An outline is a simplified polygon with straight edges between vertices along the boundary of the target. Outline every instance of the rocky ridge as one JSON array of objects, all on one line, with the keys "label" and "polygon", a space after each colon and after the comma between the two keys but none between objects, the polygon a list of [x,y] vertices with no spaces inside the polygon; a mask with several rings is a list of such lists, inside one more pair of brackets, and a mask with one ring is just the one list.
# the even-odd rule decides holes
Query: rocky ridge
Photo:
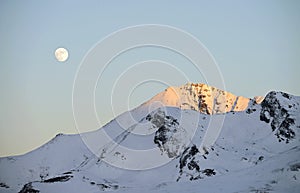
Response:
[{"label": "rocky ridge", "polygon": [[207,114],[217,114],[226,113],[232,111],[242,111],[246,110],[252,100],[257,104],[261,103],[264,97],[257,96],[252,99],[241,96],[237,96],[229,92],[210,86],[206,84],[198,83],[188,83],[184,85],[179,87],[170,87],[155,96],[147,102],[146,101],[145,105],[150,105],[157,102],[164,106],[170,106],[177,107],[183,109],[188,109],[195,110],[202,113]]},{"label": "rocky ridge", "polygon": [[[57,192],[62,190],[66,192],[74,192],[74,187],[79,192],[118,191],[125,192],[140,192],[146,188],[151,192],[188,192],[200,189],[205,192],[295,192],[299,189],[300,169],[300,141],[299,137],[300,131],[300,98],[286,93],[271,91],[260,104],[254,100],[235,96],[230,93],[202,84],[188,84],[178,88],[182,96],[175,98],[171,87],[140,106],[150,105],[150,101],[161,99],[163,104],[174,104],[168,107],[158,108],[143,115],[144,111],[138,108],[134,110],[133,116],[137,115],[141,118],[138,123],[127,128],[119,128],[122,132],[113,138],[116,143],[107,144],[104,148],[106,153],[99,157],[92,154],[82,142],[79,135],[68,136],[61,134],[40,148],[25,155],[0,159],[0,170],[7,175],[0,175],[0,192],[10,193],[15,192]],[[142,138],[142,142],[156,147],[160,153],[156,156],[165,156],[171,161],[167,164],[150,170],[138,171],[130,171],[116,168],[103,161],[104,157],[111,157],[110,161],[116,161],[120,163],[131,162],[138,159],[118,150],[118,146],[139,146],[131,132],[141,127],[154,133],[147,138]],[[201,143],[209,124],[210,118],[224,112],[226,116],[221,133],[213,146],[208,149],[201,149]],[[108,131],[117,129],[120,125],[114,120],[101,129]],[[93,139],[100,130],[86,134]],[[239,180],[243,182],[230,187],[230,182]],[[190,127],[197,127],[196,132],[191,135]],[[186,117],[187,121],[181,121],[182,117]],[[218,182],[222,184],[222,187],[217,186]]]}]

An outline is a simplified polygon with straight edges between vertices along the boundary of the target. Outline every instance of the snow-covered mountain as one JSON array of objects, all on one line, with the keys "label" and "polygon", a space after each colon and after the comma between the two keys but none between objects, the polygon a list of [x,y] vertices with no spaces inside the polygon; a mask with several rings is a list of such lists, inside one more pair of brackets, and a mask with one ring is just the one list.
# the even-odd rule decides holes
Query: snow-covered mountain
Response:
[{"label": "snow-covered mountain", "polygon": [[[205,114],[213,114],[226,113],[232,111],[243,111],[249,106],[250,99],[240,96],[236,96],[233,94],[205,84],[188,83],[180,87],[170,87],[164,91],[158,94],[148,101],[145,105],[149,105],[159,101],[163,106],[168,106],[177,107],[183,109],[189,109],[198,111]],[[263,99],[263,97],[258,96],[253,99],[258,105]]]},{"label": "snow-covered mountain", "polygon": [[[202,84],[188,84],[181,87],[171,87],[155,96],[147,102],[129,112],[124,113],[100,129],[79,135],[68,135],[60,134],[41,147],[29,153],[19,156],[0,158],[0,192],[42,193],[71,192],[78,192],[91,193],[106,191],[121,192],[288,192],[299,192],[300,188],[300,97],[281,92],[270,92],[263,98],[258,96],[256,100],[235,96],[230,93]],[[201,145],[207,130],[213,121],[223,120],[225,118],[219,135],[213,146],[206,147]],[[103,133],[114,140],[104,141]]]}]

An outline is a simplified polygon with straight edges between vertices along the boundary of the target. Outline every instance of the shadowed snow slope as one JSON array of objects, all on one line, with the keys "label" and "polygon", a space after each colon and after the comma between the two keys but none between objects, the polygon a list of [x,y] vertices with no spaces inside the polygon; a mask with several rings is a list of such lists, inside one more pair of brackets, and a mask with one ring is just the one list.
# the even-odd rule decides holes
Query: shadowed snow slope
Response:
[{"label": "shadowed snow slope", "polygon": [[[231,94],[203,85],[197,86],[188,84],[179,88],[180,94],[180,101],[168,90],[155,96],[151,101],[161,99],[161,103],[171,105],[168,107],[158,108],[148,113],[149,101],[139,107],[116,118],[99,130],[78,135],[66,135],[60,134],[40,148],[21,156],[0,158],[0,192],[41,193],[54,193],[58,192],[71,193],[77,192],[88,193],[93,193],[105,191],[134,193],[149,192],[299,192],[300,186],[300,105],[300,97],[280,92],[270,92],[260,104],[248,99],[236,97]],[[226,112],[223,126],[219,136],[213,146],[207,149],[201,149],[201,143],[212,119],[221,116],[220,112]],[[189,93],[193,88],[193,93],[204,95],[206,107],[202,109],[203,96],[200,103],[194,95]],[[103,132],[113,140],[107,141],[103,140]],[[218,98],[219,94],[226,96],[225,100]],[[206,101],[215,101],[210,103]]]}]

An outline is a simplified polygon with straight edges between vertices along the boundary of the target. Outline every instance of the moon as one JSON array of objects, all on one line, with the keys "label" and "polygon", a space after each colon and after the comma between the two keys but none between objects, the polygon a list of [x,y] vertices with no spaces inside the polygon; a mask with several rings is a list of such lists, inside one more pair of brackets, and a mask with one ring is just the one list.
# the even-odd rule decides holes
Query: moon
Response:
[{"label": "moon", "polygon": [[55,51],[55,55],[56,59],[60,62],[63,62],[67,60],[69,55],[67,49],[63,48],[57,48]]}]

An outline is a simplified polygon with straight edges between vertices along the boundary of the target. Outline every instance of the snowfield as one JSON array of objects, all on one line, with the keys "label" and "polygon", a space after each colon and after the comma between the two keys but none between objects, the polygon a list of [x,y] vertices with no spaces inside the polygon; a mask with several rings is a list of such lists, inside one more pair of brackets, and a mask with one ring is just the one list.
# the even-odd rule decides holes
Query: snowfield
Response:
[{"label": "snowfield", "polygon": [[[155,96],[151,100],[132,110],[121,115],[103,127],[95,131],[76,135],[68,135],[60,134],[41,147],[24,155],[0,158],[0,193],[55,193],[59,192],[70,193],[78,192],[91,193],[108,191],[137,193],[144,192],[240,192],[300,192],[300,97],[281,92],[269,92],[264,99],[257,97],[258,100],[237,97],[230,93],[200,84],[188,84],[177,89],[177,94],[173,95],[167,90]],[[210,125],[212,120],[218,120],[224,117],[224,122],[213,146],[202,144],[206,132]],[[161,101],[165,106],[158,105],[149,112],[149,105],[155,101]],[[108,136],[113,140],[107,141],[103,134]],[[137,122],[128,119],[132,115]],[[227,97],[220,98],[220,93]]]}]

